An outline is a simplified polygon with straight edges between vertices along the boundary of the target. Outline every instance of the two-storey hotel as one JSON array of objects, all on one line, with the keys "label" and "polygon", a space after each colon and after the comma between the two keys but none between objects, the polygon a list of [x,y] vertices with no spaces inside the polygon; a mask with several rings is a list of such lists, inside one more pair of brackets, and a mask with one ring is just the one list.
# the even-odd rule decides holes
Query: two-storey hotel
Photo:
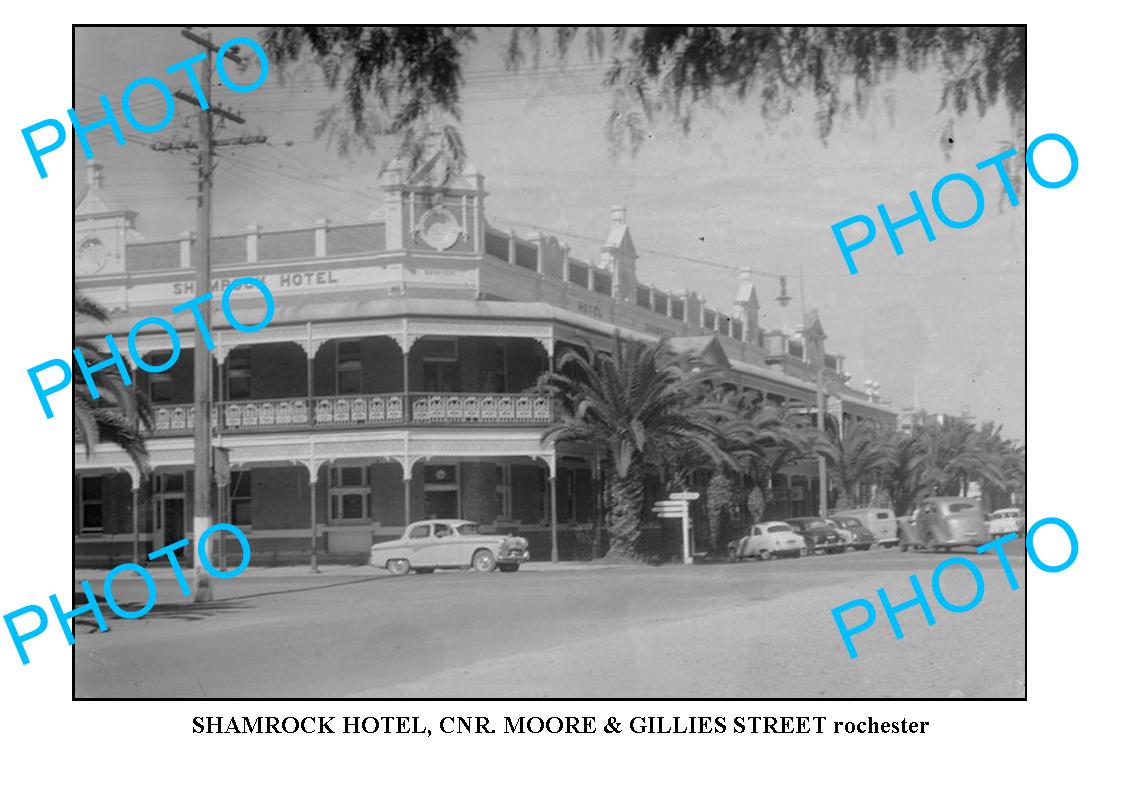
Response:
[{"label": "two-storey hotel", "polygon": [[[381,175],[385,214],[364,224],[335,225],[322,218],[306,229],[268,231],[256,227],[212,238],[213,291],[241,275],[263,279],[278,303],[274,320],[263,331],[242,335],[213,315],[213,441],[229,458],[231,474],[219,511],[248,534],[255,564],[307,560],[313,544],[320,554],[360,555],[375,541],[399,535],[404,525],[420,518],[460,516],[528,537],[536,560],[587,552],[594,504],[592,458],[578,447],[544,445],[540,435],[552,418],[551,400],[530,390],[567,348],[586,339],[607,347],[614,333],[641,340],[668,338],[672,349],[700,353],[766,400],[814,408],[818,372],[808,352],[826,337],[814,312],[790,332],[761,329],[757,289],[743,270],[735,303],[724,310],[696,294],[659,291],[638,281],[636,252],[623,207],[613,207],[607,236],[597,256],[579,260],[565,242],[538,233],[524,238],[487,223],[483,177],[472,168],[448,185],[432,178],[442,158],[438,153],[411,175],[395,162]],[[108,565],[131,559],[136,539],[142,554],[182,537],[190,522],[193,458],[193,352],[183,349],[174,367],[160,374],[135,371],[135,388],[147,394],[155,414],[149,447],[152,477],[143,483],[127,456],[113,446],[76,447],[74,494],[77,565]],[[75,210],[76,286],[111,312],[110,326],[78,326],[79,334],[125,336],[136,321],[149,315],[172,319],[171,308],[194,295],[194,239],[147,241],[137,232],[137,212],[116,207],[103,190],[100,167],[92,164]],[[825,355],[822,375],[830,412],[892,423],[893,415],[874,398],[848,387],[841,356]],[[777,517],[817,512],[818,488],[815,463],[794,467],[772,484]],[[164,361],[169,338],[150,325],[136,340],[145,361]],[[174,318],[186,347],[191,343],[192,320],[188,312]],[[261,297],[246,291],[244,313]]]}]

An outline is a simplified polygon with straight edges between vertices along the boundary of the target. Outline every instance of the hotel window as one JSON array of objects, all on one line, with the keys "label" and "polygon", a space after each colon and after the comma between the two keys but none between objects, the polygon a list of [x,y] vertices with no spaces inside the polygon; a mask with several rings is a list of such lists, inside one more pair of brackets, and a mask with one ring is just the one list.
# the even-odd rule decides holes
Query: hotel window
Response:
[{"label": "hotel window", "polygon": [[230,496],[230,522],[243,530],[253,525],[252,516],[252,497],[251,493],[252,477],[250,471],[235,471],[231,473]]},{"label": "hotel window", "polygon": [[654,294],[654,299],[653,308],[656,313],[662,315],[667,315],[668,299],[667,295],[656,291]]},{"label": "hotel window", "polygon": [[80,531],[85,532],[103,532],[103,478],[99,476],[82,476],[79,480]]},{"label": "hotel window", "polygon": [[521,241],[516,241],[515,252],[515,264],[526,269],[537,271],[538,265],[538,253],[537,246],[533,244],[525,243]]},{"label": "hotel window", "polygon": [[637,295],[636,300],[637,306],[647,309],[651,309],[651,289],[640,285],[637,289]]},{"label": "hotel window", "polygon": [[332,523],[341,524],[367,521],[370,516],[370,499],[369,470],[362,466],[340,466],[331,468],[329,491],[329,518]]},{"label": "hotel window", "polygon": [[612,296],[612,284],[611,275],[604,271],[598,270],[593,271],[593,291],[600,294]]},{"label": "hotel window", "polygon": [[723,335],[728,336],[729,332],[729,318],[725,316],[720,316],[718,320],[718,329],[719,333]]},{"label": "hotel window", "polygon": [[181,472],[177,473],[167,473],[157,474],[155,480],[155,490],[157,494],[164,495],[185,493],[185,474]]},{"label": "hotel window", "polygon": [[676,299],[672,298],[671,303],[671,317],[680,321],[684,320],[684,301],[681,299]]},{"label": "hotel window", "polygon": [[485,234],[485,249],[486,253],[506,262],[509,256],[509,239],[506,237],[488,230]]},{"label": "hotel window", "polygon": [[713,311],[707,310],[703,314],[703,327],[714,331],[716,323],[716,315]]},{"label": "hotel window", "polygon": [[582,287],[589,288],[589,266],[570,259],[569,264],[569,281]]},{"label": "hotel window", "polygon": [[512,518],[512,497],[509,465],[497,465],[496,473],[495,515],[498,520],[508,520]]},{"label": "hotel window", "polygon": [[250,362],[249,349],[243,347],[230,352],[227,359],[227,400],[245,400],[250,398]]},{"label": "hotel window", "polygon": [[459,373],[460,369],[457,340],[453,338],[444,339],[439,338],[423,340],[419,345],[422,362],[423,390],[434,392],[459,392]]},{"label": "hotel window", "polygon": [[361,359],[360,340],[348,340],[346,341],[338,341],[336,349],[337,353],[336,378],[337,395],[357,394],[361,392],[362,363]]},{"label": "hotel window", "polygon": [[149,392],[149,398],[152,404],[158,404],[171,403],[173,398],[172,385],[172,378],[169,372],[166,371],[157,373],[150,373],[148,376]]},{"label": "hotel window", "polygon": [[732,326],[732,337],[739,340],[743,339],[744,331],[743,323],[739,321],[733,321]]}]

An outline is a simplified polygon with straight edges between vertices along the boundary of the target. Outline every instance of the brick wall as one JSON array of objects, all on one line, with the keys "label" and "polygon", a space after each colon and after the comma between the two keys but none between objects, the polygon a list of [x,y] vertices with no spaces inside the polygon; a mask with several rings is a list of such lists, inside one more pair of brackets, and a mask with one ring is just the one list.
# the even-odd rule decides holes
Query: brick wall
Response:
[{"label": "brick wall", "polygon": [[253,399],[266,399],[302,397],[307,394],[306,376],[307,362],[304,350],[294,343],[269,343],[250,346],[249,350],[250,358],[250,394]]},{"label": "brick wall", "polygon": [[[309,495],[307,470],[303,467],[255,467],[251,471],[251,485],[253,527],[266,530],[309,528]],[[322,511],[322,502],[317,510]]]},{"label": "brick wall", "polygon": [[541,496],[542,490],[540,485],[539,466],[533,465],[512,465],[510,469],[511,473],[512,501],[512,512],[515,519],[525,523],[537,524],[542,518],[541,508],[542,502]]},{"label": "brick wall", "polygon": [[401,468],[397,463],[377,463],[370,466],[370,480],[372,491],[372,510],[373,520],[385,526],[402,526],[403,522],[404,493]]},{"label": "brick wall", "polygon": [[484,524],[489,524],[495,521],[496,467],[495,463],[479,462],[463,462],[460,466],[460,484],[462,517]]},{"label": "brick wall", "polygon": [[374,337],[361,340],[362,371],[363,391],[367,393],[377,393],[400,392],[402,388],[402,358],[399,346],[395,341],[387,337]]}]

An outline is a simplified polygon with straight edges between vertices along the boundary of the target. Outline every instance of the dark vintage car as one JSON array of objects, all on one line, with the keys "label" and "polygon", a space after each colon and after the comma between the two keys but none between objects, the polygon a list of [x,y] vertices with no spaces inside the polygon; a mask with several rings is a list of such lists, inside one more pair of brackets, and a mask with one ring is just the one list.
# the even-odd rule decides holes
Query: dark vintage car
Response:
[{"label": "dark vintage car", "polygon": [[395,575],[405,574],[412,570],[419,573],[430,573],[439,568],[470,568],[483,572],[489,572],[497,568],[503,572],[516,572],[521,564],[529,559],[527,540],[522,537],[497,534],[482,534],[477,523],[462,519],[428,519],[408,525],[400,539],[372,545],[369,562],[374,567],[385,568]]},{"label": "dark vintage car", "polygon": [[871,549],[876,543],[876,536],[856,517],[840,515],[835,515],[830,518],[843,530],[849,533],[851,538],[846,541],[846,546],[865,551]]},{"label": "dark vintage car", "polygon": [[840,552],[845,546],[839,533],[824,519],[817,517],[801,517],[784,520],[796,533],[803,537],[810,552]]},{"label": "dark vintage car", "polygon": [[[909,546],[925,548],[929,550],[945,550],[955,547],[965,546],[976,547],[990,540],[983,515],[977,502],[973,499],[957,497],[931,497],[919,500],[910,532]],[[906,546],[902,539],[902,549]]]}]

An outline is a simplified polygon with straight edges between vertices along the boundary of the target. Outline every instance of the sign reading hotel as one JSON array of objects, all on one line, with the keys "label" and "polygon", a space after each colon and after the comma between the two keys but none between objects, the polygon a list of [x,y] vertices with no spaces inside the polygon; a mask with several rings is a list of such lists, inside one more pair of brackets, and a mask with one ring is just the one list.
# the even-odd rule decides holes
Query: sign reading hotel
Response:
[{"label": "sign reading hotel", "polygon": [[[350,292],[358,288],[373,288],[420,284],[435,287],[475,288],[477,276],[474,268],[458,269],[454,268],[425,266],[407,267],[400,263],[384,265],[265,273],[256,273],[254,277],[264,282],[273,294],[287,294],[321,292]],[[134,285],[127,288],[127,303],[131,305],[174,301],[195,294],[195,280],[187,279],[173,282],[163,281],[154,283]],[[211,284],[211,292],[220,292],[238,277],[215,277]]]}]

